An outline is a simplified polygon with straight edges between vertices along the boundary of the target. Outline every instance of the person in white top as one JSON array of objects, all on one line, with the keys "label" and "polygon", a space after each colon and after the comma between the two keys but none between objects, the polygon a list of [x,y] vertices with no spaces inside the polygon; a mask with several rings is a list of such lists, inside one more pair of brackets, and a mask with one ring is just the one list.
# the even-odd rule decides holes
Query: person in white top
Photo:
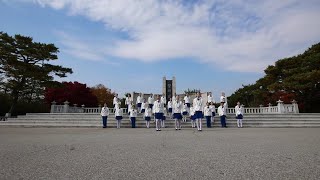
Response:
[{"label": "person in white top", "polygon": [[114,99],[113,97],[113,102],[114,108],[118,103],[118,94],[115,94]]},{"label": "person in white top", "polygon": [[172,101],[174,104],[177,99],[177,96],[175,92],[174,95],[172,97]]},{"label": "person in white top", "polygon": [[119,129],[121,124],[122,116],[123,116],[122,109],[118,106],[116,106],[115,109],[115,118],[117,122],[117,128]]},{"label": "person in white top", "polygon": [[211,122],[214,123],[215,111],[216,111],[215,106],[213,102],[211,102],[209,106],[211,110],[212,114],[211,118]]},{"label": "person in white top", "polygon": [[114,99],[114,108],[121,108],[121,102],[120,98],[116,98],[118,99]]},{"label": "person in white top", "polygon": [[181,113],[182,109],[182,104],[180,100],[178,99],[176,99],[173,103],[173,117],[175,120],[175,129],[177,130],[181,130],[181,123],[182,117]]},{"label": "person in white top", "polygon": [[128,113],[129,111],[129,106],[131,106],[133,101],[132,96],[131,98],[131,94],[128,94],[125,100],[125,105],[127,105]]},{"label": "person in white top", "polygon": [[224,92],[221,93],[220,102],[224,102],[224,106],[226,110],[228,107],[227,99]]},{"label": "person in white top", "polygon": [[138,113],[137,110],[136,110],[134,105],[133,105],[131,110],[130,113],[130,121],[133,129],[134,127],[135,129],[136,124],[136,120],[137,114]]},{"label": "person in white top", "polygon": [[214,99],[211,92],[209,92],[207,98],[207,102],[210,103],[212,102],[215,103]]},{"label": "person in white top", "polygon": [[240,102],[237,102],[237,105],[235,107],[235,111],[236,115],[237,123],[238,128],[242,128],[243,110],[244,112],[243,107],[244,106],[240,105]]},{"label": "person in white top", "polygon": [[165,107],[163,110],[163,116],[161,120],[161,127],[164,128],[165,128],[165,122],[167,114],[167,111]]},{"label": "person in white top", "polygon": [[190,107],[190,98],[188,94],[186,92],[184,99],[184,100],[187,105],[189,109]]},{"label": "person in white top", "polygon": [[147,100],[143,99],[141,105],[141,112],[139,113],[144,113],[147,106],[146,101]]},{"label": "person in white top", "polygon": [[168,112],[169,115],[172,119],[172,114],[173,116],[172,111],[172,98],[170,98],[167,104]]},{"label": "person in white top", "polygon": [[195,97],[193,101],[193,106],[195,113],[195,115],[194,115],[196,119],[197,127],[198,131],[202,131],[202,124],[203,112],[202,112],[204,104],[203,105],[203,100],[202,100],[200,92],[199,93],[198,91],[196,99]]},{"label": "person in white top", "polygon": [[195,128],[196,124],[195,122],[196,120],[195,115],[194,117],[195,112],[193,107],[190,107],[190,116],[192,128]]},{"label": "person in white top", "polygon": [[109,108],[108,108],[106,103],[105,102],[104,107],[102,107],[101,111],[100,115],[101,113],[103,124],[103,128],[107,128],[107,119],[109,115]]},{"label": "person in white top", "polygon": [[205,118],[206,118],[207,126],[207,128],[211,128],[211,124],[212,110],[209,106],[209,105],[208,101],[207,103],[203,110]]},{"label": "person in white top", "polygon": [[221,126],[225,128],[227,127],[226,124],[226,110],[224,106],[224,102],[221,102],[221,104],[218,108],[218,113],[220,117]]},{"label": "person in white top", "polygon": [[146,123],[146,127],[149,128],[150,126],[150,122],[152,114],[152,109],[149,107],[148,107],[145,112],[144,115],[144,116]]},{"label": "person in white top", "polygon": [[148,98],[148,103],[150,108],[152,109],[154,102],[154,97],[152,93],[151,94]]},{"label": "person in white top", "polygon": [[167,101],[164,93],[163,95],[162,95],[160,100],[163,105],[166,105]]},{"label": "person in white top", "polygon": [[142,95],[140,92],[136,99],[136,103],[138,111],[139,113],[141,110],[142,99]]},{"label": "person in white top", "polygon": [[186,122],[187,120],[187,116],[189,112],[188,113],[189,109],[187,105],[183,99],[182,112],[183,118],[183,122]]},{"label": "person in white top", "polygon": [[155,116],[156,122],[156,131],[161,131],[161,121],[163,117],[164,104],[160,101],[160,96],[158,96],[156,101],[154,102],[153,111],[153,112]]}]

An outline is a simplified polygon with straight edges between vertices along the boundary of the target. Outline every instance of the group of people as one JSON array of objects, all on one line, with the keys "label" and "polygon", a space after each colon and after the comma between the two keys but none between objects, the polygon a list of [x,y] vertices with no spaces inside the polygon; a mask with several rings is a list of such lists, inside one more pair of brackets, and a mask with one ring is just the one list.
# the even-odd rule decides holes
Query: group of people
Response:
[{"label": "group of people", "polygon": [[[188,117],[190,117],[191,123],[191,127],[193,128],[197,127],[197,131],[202,131],[202,119],[205,118],[206,122],[208,128],[211,128],[211,124],[214,122],[215,112],[215,102],[213,97],[211,93],[208,94],[206,103],[202,98],[199,91],[196,96],[192,101],[192,105],[189,95],[187,94],[182,98],[176,94],[171,98],[167,102],[165,95],[154,97],[152,93],[148,98],[146,102],[140,93],[136,99],[136,104],[133,103],[133,99],[130,94],[126,98],[125,103],[128,108],[128,113],[130,117],[132,128],[136,128],[136,119],[138,114],[142,114],[146,122],[146,127],[149,128],[150,126],[150,121],[153,119],[155,122],[156,127],[156,131],[161,131],[161,128],[165,128],[165,121],[167,117],[175,121],[175,130],[181,130],[181,126],[182,122],[186,122]],[[227,100],[224,93],[222,93],[220,99],[220,105],[218,108],[218,114],[220,118],[221,126],[222,127],[226,128],[226,110],[228,105],[226,100]],[[123,112],[121,108],[121,102],[116,93],[113,101],[115,117],[117,124],[117,128],[120,128],[123,116]],[[240,101],[235,108],[237,123],[237,127],[242,127],[243,112],[243,108],[240,104]],[[109,115],[109,109],[105,103],[101,110],[101,114],[103,122],[103,128],[107,128],[107,119]]]}]

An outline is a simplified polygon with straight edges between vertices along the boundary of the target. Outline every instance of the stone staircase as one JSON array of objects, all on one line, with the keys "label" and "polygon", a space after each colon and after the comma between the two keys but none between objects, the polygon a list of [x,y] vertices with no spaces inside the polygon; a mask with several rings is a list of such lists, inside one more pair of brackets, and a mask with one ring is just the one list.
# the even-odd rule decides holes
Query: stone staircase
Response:
[{"label": "stone staircase", "polygon": [[[19,116],[16,118],[10,118],[6,121],[0,121],[0,127],[68,127],[102,127],[102,121],[100,115],[91,113],[86,114],[82,113],[28,113],[28,114]],[[244,114],[243,127],[264,128],[282,128],[297,127],[295,128],[304,127],[320,127],[320,114],[302,113],[298,114]],[[235,117],[232,113],[227,116],[227,127],[237,127]],[[132,127],[131,126],[129,118],[126,114],[122,120],[121,127],[126,128]],[[145,122],[140,114],[137,118],[136,125],[137,128],[145,128]],[[116,122],[113,114],[108,117],[108,127],[115,128],[116,126]],[[174,128],[174,121],[167,117],[166,124],[166,128]],[[213,127],[220,127],[220,120],[217,115],[214,122]],[[189,118],[188,117],[188,121],[182,123],[183,128],[190,128],[191,126]],[[153,129],[155,126],[154,121],[151,121],[150,125]],[[203,127],[206,127],[206,123],[203,119]]]}]

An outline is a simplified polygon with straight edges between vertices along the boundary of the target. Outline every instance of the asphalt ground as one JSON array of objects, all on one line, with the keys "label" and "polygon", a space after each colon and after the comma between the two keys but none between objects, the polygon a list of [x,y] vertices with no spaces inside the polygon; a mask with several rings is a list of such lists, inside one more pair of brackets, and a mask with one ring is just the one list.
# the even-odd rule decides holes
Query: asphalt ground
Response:
[{"label": "asphalt ground", "polygon": [[201,132],[191,129],[183,129],[179,131],[172,129],[162,129],[161,133],[154,130],[141,128],[135,129],[128,128],[118,129],[87,128],[0,128],[0,179],[115,179],[253,179],[320,179],[320,128],[241,128],[219,128],[205,129]]}]

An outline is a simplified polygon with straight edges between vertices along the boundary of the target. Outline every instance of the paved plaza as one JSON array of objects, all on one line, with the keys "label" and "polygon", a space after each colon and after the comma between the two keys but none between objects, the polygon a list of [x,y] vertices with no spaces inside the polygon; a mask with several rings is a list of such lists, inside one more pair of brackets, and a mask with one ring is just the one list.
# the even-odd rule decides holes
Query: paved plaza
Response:
[{"label": "paved plaza", "polygon": [[185,129],[178,131],[171,129],[164,129],[157,133],[154,129],[132,129],[126,128],[120,129],[78,128],[0,128],[0,179],[128,179],[320,179],[320,128],[289,128],[285,129],[271,128],[229,128],[225,129],[216,128],[199,132],[192,129]]}]

